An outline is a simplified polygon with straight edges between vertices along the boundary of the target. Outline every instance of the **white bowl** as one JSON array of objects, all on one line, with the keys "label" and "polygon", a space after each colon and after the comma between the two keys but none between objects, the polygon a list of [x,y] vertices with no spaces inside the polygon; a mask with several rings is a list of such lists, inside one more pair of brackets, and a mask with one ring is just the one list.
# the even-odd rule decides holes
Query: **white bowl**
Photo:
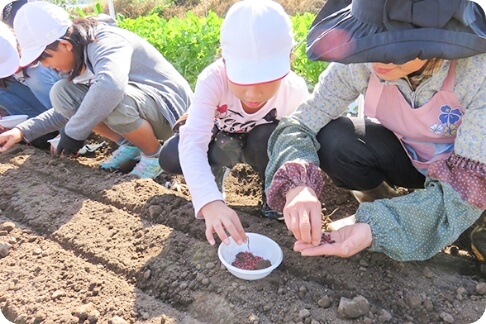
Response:
[{"label": "white bowl", "polygon": [[230,244],[228,245],[221,243],[218,249],[218,257],[231,274],[239,278],[247,280],[255,280],[263,278],[270,274],[273,270],[279,266],[283,259],[283,252],[276,242],[266,236],[254,233],[246,233],[249,240],[249,250],[253,255],[262,257],[262,258],[270,261],[271,266],[264,269],[256,270],[246,270],[238,268],[232,265],[236,258],[236,255],[240,252],[244,252],[248,251],[248,244],[244,243],[241,246],[236,244],[232,237],[230,237]]},{"label": "white bowl", "polygon": [[29,115],[9,115],[11,116],[7,116],[1,117],[0,122],[0,126],[4,127],[5,128],[12,128],[24,121],[27,120],[28,116]]}]

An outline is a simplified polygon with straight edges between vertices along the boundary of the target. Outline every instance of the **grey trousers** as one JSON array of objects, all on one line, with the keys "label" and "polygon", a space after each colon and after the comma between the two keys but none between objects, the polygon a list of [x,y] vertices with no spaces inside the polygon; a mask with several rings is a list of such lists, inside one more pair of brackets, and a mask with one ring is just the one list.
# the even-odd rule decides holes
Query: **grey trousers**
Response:
[{"label": "grey trousers", "polygon": [[[155,100],[137,87],[132,85],[128,85],[123,99],[107,117],[103,122],[111,129],[118,134],[122,135],[138,129],[144,120],[148,121],[151,125],[157,138],[161,140],[165,140],[172,136],[173,132],[169,123],[165,118]],[[61,80],[53,86],[50,93],[51,99],[54,109],[67,118],[71,118],[76,113],[89,89],[89,86],[84,84],[78,84],[65,80]]]}]

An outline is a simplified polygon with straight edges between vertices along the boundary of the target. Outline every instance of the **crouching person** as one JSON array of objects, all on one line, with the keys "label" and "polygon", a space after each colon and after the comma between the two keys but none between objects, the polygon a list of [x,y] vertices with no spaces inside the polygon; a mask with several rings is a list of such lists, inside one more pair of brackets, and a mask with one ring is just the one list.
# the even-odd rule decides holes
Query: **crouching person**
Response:
[{"label": "crouching person", "polygon": [[119,144],[118,148],[108,160],[101,163],[102,169],[117,170],[124,162],[134,159],[141,159],[131,173],[141,178],[154,178],[162,172],[158,162],[161,146],[159,140],[164,140],[172,136],[172,125],[187,109],[193,94],[188,83],[164,57],[149,43],[132,32],[88,18],[70,20],[68,13],[58,6],[42,1],[25,4],[19,11],[14,21],[14,27],[21,49],[20,65],[24,66],[37,62],[69,76],[55,84],[51,91],[53,109],[21,124],[9,133],[0,138],[0,143],[4,144],[2,150],[6,150],[23,136],[28,140],[52,130],[62,128],[56,154],[71,155],[76,154],[92,131]]}]

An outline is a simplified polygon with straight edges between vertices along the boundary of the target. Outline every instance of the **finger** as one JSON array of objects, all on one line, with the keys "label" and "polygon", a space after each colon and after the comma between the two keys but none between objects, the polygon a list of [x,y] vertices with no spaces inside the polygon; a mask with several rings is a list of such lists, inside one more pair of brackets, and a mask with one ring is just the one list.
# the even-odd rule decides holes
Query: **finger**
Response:
[{"label": "finger", "polygon": [[240,221],[236,225],[236,229],[238,233],[242,239],[242,242],[245,243],[247,242],[247,236],[245,231]]},{"label": "finger", "polygon": [[290,225],[289,228],[293,234],[297,241],[298,240],[302,240],[301,235],[299,223],[299,217],[298,213],[294,210],[290,215],[290,219],[289,221]]},{"label": "finger", "polygon": [[230,242],[227,234],[224,228],[221,223],[219,223],[213,227],[218,236],[225,245],[229,245]]},{"label": "finger", "polygon": [[291,217],[290,212],[288,208],[284,208],[283,211],[284,217],[284,221],[286,226],[290,231],[291,229]]},{"label": "finger", "polygon": [[342,244],[336,243],[332,244],[325,244],[316,246],[310,245],[309,247],[301,249],[300,251],[302,256],[319,256],[323,255],[332,256],[337,256],[342,257],[345,255],[344,253]]},{"label": "finger", "polygon": [[214,246],[215,245],[215,241],[213,235],[214,231],[212,227],[208,226],[207,225],[205,233],[207,241],[209,242],[209,244]]},{"label": "finger", "polygon": [[311,243],[312,242],[311,231],[311,224],[309,214],[307,210],[303,210],[303,211],[300,216],[299,220],[300,222],[299,226],[300,230],[300,234],[301,240],[307,243]]},{"label": "finger", "polygon": [[9,149],[8,142],[8,137],[7,139],[3,138],[1,138],[0,141],[0,152],[4,152]]},{"label": "finger", "polygon": [[1,152],[4,152],[11,148],[16,142],[12,136],[9,136],[6,141],[1,148]]},{"label": "finger", "polygon": [[313,245],[305,242],[303,241],[296,241],[294,244],[294,251],[299,252],[300,252],[305,249],[312,247],[313,247]]},{"label": "finger", "polygon": [[311,225],[311,242],[313,246],[317,246],[319,245],[321,241],[322,231],[322,221],[321,212],[320,208],[316,208],[316,210],[312,210],[310,215],[311,221],[310,219]]},{"label": "finger", "polygon": [[236,243],[237,245],[241,245],[246,238],[246,236],[243,232],[243,235],[241,235],[237,228],[230,219],[228,222],[224,223],[223,224],[224,228],[226,228],[226,230]]}]

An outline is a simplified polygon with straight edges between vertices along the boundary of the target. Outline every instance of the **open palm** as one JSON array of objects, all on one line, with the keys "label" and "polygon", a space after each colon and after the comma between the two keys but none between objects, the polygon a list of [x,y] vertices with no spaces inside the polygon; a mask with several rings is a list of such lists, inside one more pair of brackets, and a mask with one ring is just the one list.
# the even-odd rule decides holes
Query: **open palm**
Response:
[{"label": "open palm", "polygon": [[318,246],[314,246],[310,244],[300,241],[295,242],[294,247],[294,251],[298,251],[304,256],[309,256],[330,255],[346,258],[356,254],[370,246],[372,242],[372,234],[370,226],[364,223],[356,223],[356,224],[345,226],[338,230],[329,233],[331,239],[335,243],[324,243]]}]

